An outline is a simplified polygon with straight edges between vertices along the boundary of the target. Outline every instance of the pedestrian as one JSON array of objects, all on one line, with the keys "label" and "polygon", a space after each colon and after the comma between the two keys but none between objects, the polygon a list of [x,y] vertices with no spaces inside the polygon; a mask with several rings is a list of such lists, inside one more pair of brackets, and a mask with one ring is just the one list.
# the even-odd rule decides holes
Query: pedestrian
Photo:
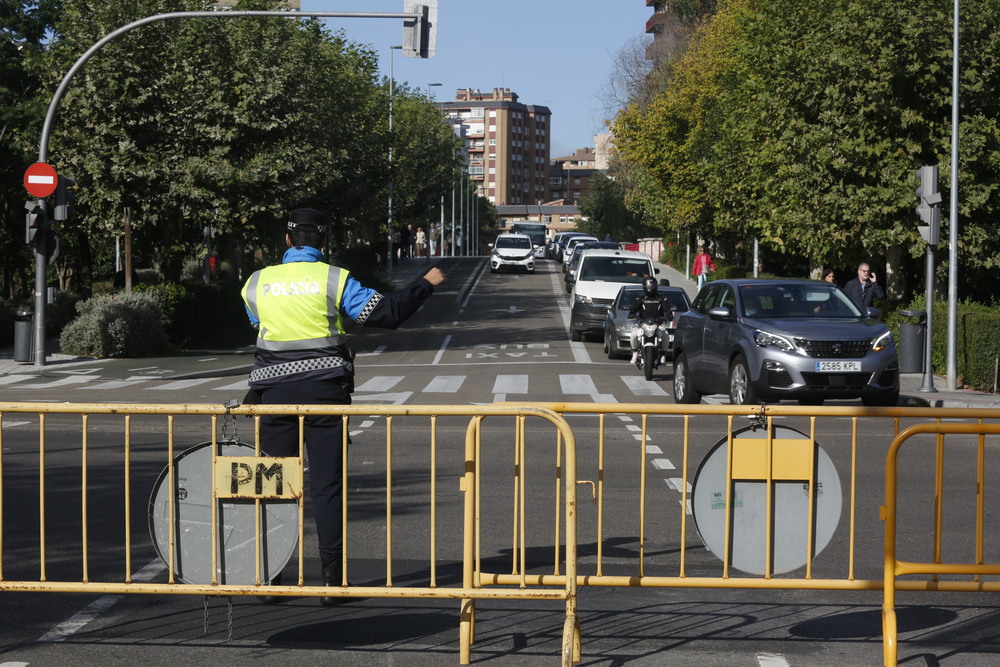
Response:
[{"label": "pedestrian", "polygon": [[462,235],[460,231],[456,232],[455,239],[455,247],[456,255],[462,256]]},{"label": "pedestrian", "polygon": [[426,256],[426,235],[422,227],[418,227],[415,237],[415,257],[422,257]]},{"label": "pedestrian", "polygon": [[415,234],[412,223],[407,225],[404,231],[405,250],[404,257],[409,258],[415,256]]},{"label": "pedestrian", "polygon": [[[288,247],[281,264],[254,271],[241,291],[251,321],[258,329],[253,370],[249,378],[250,393],[244,402],[271,405],[350,405],[353,388],[354,354],[345,343],[344,317],[350,318],[359,325],[394,329],[407,320],[447,277],[435,266],[401,292],[385,295],[364,286],[344,269],[326,263],[322,250],[330,220],[322,211],[303,207],[289,213],[285,241]],[[324,586],[341,586],[344,580],[342,533],[342,416],[316,415],[304,419],[304,436],[309,462],[309,489],[314,508]],[[299,455],[299,418],[294,415],[266,415],[261,417],[261,443],[268,456],[293,458]],[[321,604],[335,605],[347,599],[323,596]],[[264,602],[279,602],[279,596],[262,596]],[[280,586],[280,572],[270,583]]]},{"label": "pedestrian", "polygon": [[881,299],[885,297],[884,289],[878,284],[876,274],[870,270],[869,264],[862,262],[858,268],[858,278],[850,280],[843,288],[847,295],[864,314],[867,308],[871,307],[875,298]]},{"label": "pedestrian", "polygon": [[439,231],[434,223],[431,222],[428,233],[429,255],[432,256],[437,256],[437,252],[439,237]]},{"label": "pedestrian", "polygon": [[832,268],[827,266],[823,268],[821,276],[821,280],[828,283],[835,284],[835,273]]},{"label": "pedestrian", "polygon": [[705,283],[709,274],[715,272],[716,268],[710,254],[706,252],[704,246],[699,246],[697,250],[696,256],[693,262],[692,272],[697,278],[697,288],[700,290]]},{"label": "pedestrian", "polygon": [[443,237],[442,246],[442,256],[447,256],[451,245],[451,233],[445,233]]}]

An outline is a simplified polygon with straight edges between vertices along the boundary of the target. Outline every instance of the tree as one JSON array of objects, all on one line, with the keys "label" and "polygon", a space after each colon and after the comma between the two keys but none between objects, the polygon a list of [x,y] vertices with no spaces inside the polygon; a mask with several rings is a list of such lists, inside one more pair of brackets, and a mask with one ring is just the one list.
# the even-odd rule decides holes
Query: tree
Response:
[{"label": "tree", "polygon": [[[310,20],[244,18],[171,20],[144,26],[110,43],[90,60],[71,85],[59,111],[52,138],[52,156],[61,171],[72,171],[80,184],[80,243],[86,236],[106,245],[121,230],[123,212],[130,209],[140,261],[160,267],[171,278],[177,279],[184,258],[198,253],[204,225],[213,224],[217,235],[231,238],[237,246],[263,243],[269,260],[277,249],[282,219],[289,209],[308,204],[326,210],[338,221],[352,220],[373,189],[372,173],[382,169],[366,144],[379,141],[374,56]],[[53,83],[82,52],[109,31],[143,16],[170,11],[209,9],[215,3],[190,0],[108,3],[85,0],[67,0],[47,63]],[[242,3],[239,8],[274,9],[282,3],[262,0]],[[334,225],[346,236],[348,225]]]},{"label": "tree", "polygon": [[[668,228],[700,230],[707,235],[736,239],[758,236],[770,249],[840,265],[885,257],[896,246],[915,257],[924,253],[913,211],[916,166],[938,164],[947,183],[950,130],[950,30],[950,8],[927,0],[904,0],[890,4],[848,0],[819,4],[805,0],[731,0],[698,32],[688,51],[673,65],[667,87],[647,106],[632,105],[615,120],[617,145],[624,158],[648,176],[655,198],[662,202]],[[1000,31],[1000,9],[985,0],[963,2],[961,86],[963,91],[960,190],[961,254],[971,286],[982,280],[975,272],[996,267],[1000,241],[985,222],[996,216],[1000,103],[986,92],[1000,84],[1000,65],[992,57]]]},{"label": "tree", "polygon": [[22,185],[23,171],[37,159],[37,134],[40,130],[44,107],[37,94],[40,83],[30,64],[42,49],[46,37],[60,8],[59,0],[41,0],[34,2],[19,0],[0,0],[0,203],[0,218],[3,222],[0,232],[0,253],[4,258],[0,272],[0,298],[28,294],[33,287],[33,256],[24,243],[24,203],[28,196]]}]

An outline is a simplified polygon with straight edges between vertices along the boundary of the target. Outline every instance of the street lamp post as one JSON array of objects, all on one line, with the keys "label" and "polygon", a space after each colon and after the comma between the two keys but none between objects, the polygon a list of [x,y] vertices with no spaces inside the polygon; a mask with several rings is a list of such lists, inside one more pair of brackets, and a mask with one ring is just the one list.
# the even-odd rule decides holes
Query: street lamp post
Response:
[{"label": "street lamp post", "polygon": [[394,145],[393,122],[394,80],[393,69],[393,50],[402,49],[402,45],[397,46],[390,46],[389,69],[389,102],[388,117],[389,139],[388,165],[389,169],[388,190],[387,250],[388,274],[388,281],[391,287],[393,283],[394,250],[392,241],[393,225],[393,190],[394,176],[393,153]]},{"label": "street lamp post", "polygon": [[440,83],[428,83],[427,86],[427,95],[428,99],[431,99],[431,87],[437,87],[443,85]]}]

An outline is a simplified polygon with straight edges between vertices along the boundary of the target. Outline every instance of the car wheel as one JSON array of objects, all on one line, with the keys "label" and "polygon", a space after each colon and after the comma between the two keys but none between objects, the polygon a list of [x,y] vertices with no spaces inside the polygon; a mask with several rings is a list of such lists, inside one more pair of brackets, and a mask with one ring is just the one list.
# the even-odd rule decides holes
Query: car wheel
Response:
[{"label": "car wheel", "polygon": [[497,269],[492,267],[491,266],[490,271],[491,273],[495,274],[497,271]]},{"label": "car wheel", "polygon": [[741,355],[736,357],[731,365],[729,374],[730,382],[729,398],[732,405],[744,405],[756,403],[758,402],[750,385],[749,375],[745,358]]},{"label": "car wheel", "polygon": [[644,376],[647,381],[651,381],[653,377],[654,358],[656,351],[652,346],[646,346],[643,350],[643,362]]},{"label": "car wheel", "polygon": [[865,406],[884,406],[895,406],[898,404],[899,396],[898,390],[890,392],[877,394],[862,397],[862,404]]},{"label": "car wheel", "polygon": [[691,404],[700,402],[700,395],[694,391],[689,374],[689,369],[686,359],[682,352],[674,361],[673,376],[673,388],[675,401],[679,404]]},{"label": "car wheel", "polygon": [[615,359],[615,352],[613,348],[613,344],[611,340],[609,329],[606,326],[604,334],[604,351],[608,359]]},{"label": "car wheel", "polygon": [[798,399],[798,403],[803,406],[820,406],[824,404],[824,399],[820,398],[802,398]]},{"label": "car wheel", "polygon": [[572,327],[571,324],[570,339],[572,341],[582,341],[582,335],[580,331]]}]

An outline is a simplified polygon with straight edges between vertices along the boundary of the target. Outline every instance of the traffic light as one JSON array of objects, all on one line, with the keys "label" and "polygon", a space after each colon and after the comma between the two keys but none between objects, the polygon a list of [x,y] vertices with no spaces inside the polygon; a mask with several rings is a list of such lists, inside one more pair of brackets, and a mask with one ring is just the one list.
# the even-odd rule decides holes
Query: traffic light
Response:
[{"label": "traffic light", "polygon": [[27,211],[26,216],[26,230],[25,243],[29,245],[35,242],[36,238],[40,232],[44,237],[45,231],[49,225],[46,212],[38,201],[29,201],[24,205]]},{"label": "traffic light", "polygon": [[60,175],[58,178],[58,182],[55,194],[56,198],[53,219],[60,221],[66,220],[75,213],[75,208],[73,204],[76,198],[75,190],[76,182],[73,178]]},{"label": "traffic light", "polygon": [[427,58],[434,57],[436,52],[436,43],[438,0],[404,0],[404,12],[421,14],[422,18],[410,18],[404,19],[403,28],[403,53],[406,57]]},{"label": "traffic light", "polygon": [[937,246],[940,241],[940,204],[942,200],[938,187],[938,166],[923,166],[918,169],[919,184],[916,190],[917,201],[916,211],[925,225],[917,226],[922,237],[928,244]]}]

